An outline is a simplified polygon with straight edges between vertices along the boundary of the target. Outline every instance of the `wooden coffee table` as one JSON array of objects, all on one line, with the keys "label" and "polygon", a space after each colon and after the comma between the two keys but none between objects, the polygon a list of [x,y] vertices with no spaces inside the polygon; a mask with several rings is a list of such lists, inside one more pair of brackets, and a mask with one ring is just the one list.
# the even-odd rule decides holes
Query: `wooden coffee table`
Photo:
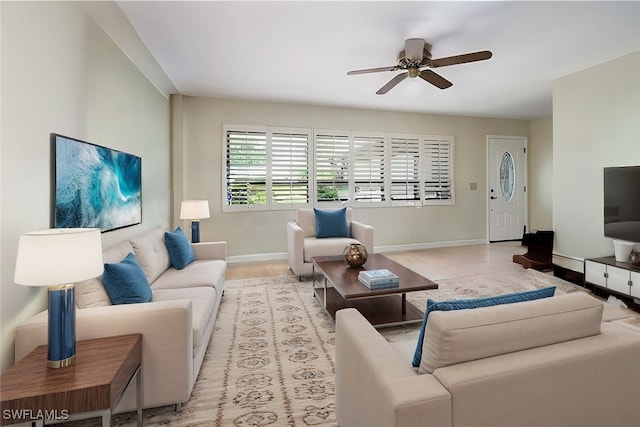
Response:
[{"label": "wooden coffee table", "polygon": [[[438,285],[426,278],[403,266],[381,254],[369,254],[367,261],[362,268],[351,268],[345,261],[343,256],[331,256],[313,257],[314,274],[313,281],[314,293],[328,314],[334,319],[336,311],[345,308],[356,308],[375,327],[398,325],[403,324],[421,322],[424,312],[406,300],[406,293],[424,290],[437,289]],[[388,269],[399,277],[399,287],[375,290],[371,290],[358,281],[358,275],[361,270]]]}]

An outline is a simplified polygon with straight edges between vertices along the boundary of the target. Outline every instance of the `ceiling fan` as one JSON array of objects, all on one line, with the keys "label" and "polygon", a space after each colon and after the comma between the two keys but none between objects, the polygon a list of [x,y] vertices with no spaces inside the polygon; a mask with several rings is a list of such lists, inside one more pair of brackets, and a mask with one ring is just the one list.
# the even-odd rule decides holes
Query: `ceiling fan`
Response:
[{"label": "ceiling fan", "polygon": [[405,49],[399,52],[396,65],[392,66],[350,71],[346,75],[354,75],[387,71],[406,70],[406,72],[397,75],[378,90],[376,94],[380,95],[385,94],[407,77],[415,78],[419,77],[428,82],[441,89],[445,89],[453,85],[452,83],[431,69],[435,68],[471,62],[486,60],[492,58],[492,52],[488,51],[481,51],[436,59],[431,59],[431,45],[422,39],[410,38],[405,41]]}]

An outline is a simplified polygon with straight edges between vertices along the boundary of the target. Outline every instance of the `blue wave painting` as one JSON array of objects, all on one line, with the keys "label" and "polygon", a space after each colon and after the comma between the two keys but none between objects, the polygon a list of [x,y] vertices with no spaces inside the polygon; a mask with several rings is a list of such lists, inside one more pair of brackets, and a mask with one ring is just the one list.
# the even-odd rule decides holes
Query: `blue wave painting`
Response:
[{"label": "blue wave painting", "polygon": [[55,144],[55,228],[100,228],[103,232],[141,223],[141,161],[140,157],[59,135],[53,133]]}]

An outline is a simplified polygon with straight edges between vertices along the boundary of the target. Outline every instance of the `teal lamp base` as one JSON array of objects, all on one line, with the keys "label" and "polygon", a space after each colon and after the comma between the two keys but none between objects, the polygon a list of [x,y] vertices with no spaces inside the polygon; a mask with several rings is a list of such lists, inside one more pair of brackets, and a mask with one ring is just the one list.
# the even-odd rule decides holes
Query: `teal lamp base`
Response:
[{"label": "teal lamp base", "polygon": [[200,236],[199,221],[195,220],[191,222],[192,239],[192,243],[200,243]]},{"label": "teal lamp base", "polygon": [[60,368],[74,364],[76,352],[75,301],[75,289],[73,284],[54,286],[49,287],[48,338],[48,366],[51,368]]}]

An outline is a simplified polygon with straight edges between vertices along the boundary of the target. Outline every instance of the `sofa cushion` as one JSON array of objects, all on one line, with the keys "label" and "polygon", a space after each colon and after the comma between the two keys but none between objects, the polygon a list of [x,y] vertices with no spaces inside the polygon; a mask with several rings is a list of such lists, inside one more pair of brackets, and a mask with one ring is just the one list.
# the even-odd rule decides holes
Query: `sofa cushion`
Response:
[{"label": "sofa cushion", "polygon": [[164,229],[161,227],[157,227],[142,235],[129,240],[130,241],[135,254],[149,282],[152,283],[171,265],[168,251],[164,239]]},{"label": "sofa cushion", "polygon": [[133,253],[129,253],[120,263],[106,263],[104,267],[103,280],[103,284],[112,304],[127,304],[149,302],[152,298],[152,293],[147,279],[141,267]]},{"label": "sofa cushion", "polygon": [[[76,283],[75,298],[76,304],[78,308],[85,308],[105,306],[111,305],[111,301],[103,285],[102,279],[102,275],[99,277]],[[115,263],[120,261],[126,257],[129,253],[133,252],[133,248],[128,240],[121,243],[104,251],[103,252],[103,262],[108,263]]]},{"label": "sofa cushion", "polygon": [[521,302],[543,298],[553,297],[556,287],[548,287],[546,288],[538,289],[527,291],[480,298],[439,302],[428,299],[412,363],[412,366],[418,367],[421,361],[425,330],[430,312],[436,311],[445,311],[469,309]]},{"label": "sofa cushion", "polygon": [[351,237],[346,217],[346,208],[332,210],[316,209],[314,208],[316,223],[316,238],[347,237]]},{"label": "sofa cushion", "polygon": [[600,333],[603,307],[603,303],[583,292],[574,293],[536,300],[467,310],[449,311],[435,311],[430,314],[426,330],[423,348],[423,355],[419,369],[419,373],[431,373],[438,368],[465,362],[596,335]]},{"label": "sofa cushion", "polygon": [[359,243],[356,239],[350,238],[337,238],[319,239],[311,237],[311,238],[304,238],[304,262],[312,262],[311,257],[324,256],[331,256],[342,255],[345,248],[352,243]]},{"label": "sofa cushion", "polygon": [[198,347],[203,340],[205,331],[208,324],[212,317],[216,315],[214,310],[217,294],[216,289],[209,287],[200,287],[196,288],[166,289],[153,290],[153,297],[152,301],[157,301],[190,300],[192,304],[193,345],[193,348]]},{"label": "sofa cushion", "polygon": [[174,232],[164,232],[165,242],[169,253],[171,264],[175,269],[180,270],[184,268],[196,259],[191,244],[183,231],[179,226]]},{"label": "sofa cushion", "polygon": [[197,260],[182,270],[177,270],[171,267],[152,284],[152,289],[173,289],[197,287],[216,287],[220,292],[223,288],[226,269],[226,262],[221,260]]}]

